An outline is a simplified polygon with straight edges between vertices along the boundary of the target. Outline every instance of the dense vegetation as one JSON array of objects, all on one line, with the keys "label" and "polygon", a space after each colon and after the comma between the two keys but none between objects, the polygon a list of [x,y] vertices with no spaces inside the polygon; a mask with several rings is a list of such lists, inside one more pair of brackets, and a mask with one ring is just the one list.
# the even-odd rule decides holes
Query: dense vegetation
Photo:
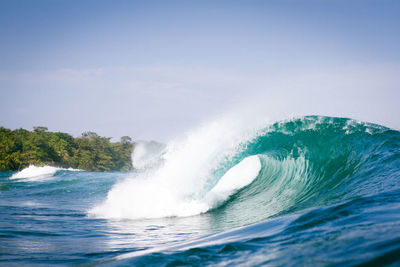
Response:
[{"label": "dense vegetation", "polygon": [[111,138],[101,137],[93,132],[89,132],[83,133],[81,137],[75,138],[66,133],[58,132],[48,132],[46,127],[34,127],[34,131],[30,131],[23,129],[12,130],[0,127],[0,171],[19,170],[32,164],[38,166],[49,165],[67,168],[71,167],[73,168],[94,171],[127,170],[132,169],[131,156],[133,145],[131,138],[127,136],[121,137],[120,142],[110,142]]}]

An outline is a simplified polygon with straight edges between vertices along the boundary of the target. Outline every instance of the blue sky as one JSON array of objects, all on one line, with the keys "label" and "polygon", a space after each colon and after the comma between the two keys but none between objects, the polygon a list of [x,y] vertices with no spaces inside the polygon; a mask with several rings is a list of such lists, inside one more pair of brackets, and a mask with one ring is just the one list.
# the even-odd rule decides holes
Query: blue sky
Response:
[{"label": "blue sky", "polygon": [[76,135],[89,130],[111,137],[129,135],[136,139],[151,139],[166,140],[202,121],[230,110],[254,108],[273,120],[308,114],[315,114],[350,117],[382,124],[399,129],[400,121],[398,102],[400,95],[400,1],[323,1],[319,0],[301,1],[68,1],[58,0],[36,1],[0,1],[0,125],[10,128],[30,128],[36,125],[43,125],[54,131],[64,131]]}]

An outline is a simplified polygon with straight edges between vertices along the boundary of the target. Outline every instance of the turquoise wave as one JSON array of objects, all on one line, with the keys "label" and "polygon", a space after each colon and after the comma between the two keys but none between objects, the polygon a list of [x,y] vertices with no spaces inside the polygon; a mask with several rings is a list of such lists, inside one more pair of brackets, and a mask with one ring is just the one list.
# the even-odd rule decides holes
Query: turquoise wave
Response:
[{"label": "turquoise wave", "polygon": [[258,136],[250,141],[241,145],[238,152],[232,159],[225,161],[215,173],[217,180],[229,169],[245,158],[254,155],[258,155],[262,163],[262,168],[257,178],[248,186],[239,191],[218,208],[212,211],[215,216],[222,211],[224,220],[232,222],[229,227],[253,223],[272,216],[295,213],[308,208],[334,204],[360,197],[368,196],[392,190],[399,189],[400,165],[400,132],[379,125],[355,121],[351,119],[314,116],[309,116],[276,123],[262,130]]}]

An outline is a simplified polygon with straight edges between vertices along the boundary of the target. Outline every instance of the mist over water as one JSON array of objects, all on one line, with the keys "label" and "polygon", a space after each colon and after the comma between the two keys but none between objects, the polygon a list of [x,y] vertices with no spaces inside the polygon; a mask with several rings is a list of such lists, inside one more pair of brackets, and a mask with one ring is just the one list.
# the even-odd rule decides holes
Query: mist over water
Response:
[{"label": "mist over water", "polygon": [[[208,191],[216,184],[221,177],[215,176],[215,172],[223,165],[226,160],[234,156],[242,143],[254,137],[258,130],[255,126],[256,122],[245,125],[243,119],[226,117],[203,125],[190,131],[179,139],[172,141],[165,147],[148,143],[139,143],[139,150],[133,153],[133,164],[140,169],[149,162],[154,164],[138,174],[116,185],[109,193],[105,202],[101,205],[94,208],[89,213],[101,218],[129,218],[134,219],[197,215],[214,207],[217,196],[207,195]],[[233,191],[240,189],[234,186],[230,189],[223,190],[226,199]],[[257,176],[258,171],[249,170],[249,176],[253,179]]]}]

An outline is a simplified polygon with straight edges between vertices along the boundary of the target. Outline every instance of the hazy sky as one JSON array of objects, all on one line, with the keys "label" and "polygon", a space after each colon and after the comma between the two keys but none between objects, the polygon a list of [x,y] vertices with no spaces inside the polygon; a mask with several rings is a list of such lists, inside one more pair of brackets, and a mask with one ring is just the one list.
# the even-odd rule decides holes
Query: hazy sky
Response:
[{"label": "hazy sky", "polygon": [[371,0],[249,1],[134,1],[0,0],[0,125],[13,129],[21,127],[29,129],[37,125],[48,126],[50,130],[68,132],[76,135],[89,130],[104,136],[117,137],[128,134],[134,139],[148,139],[167,140],[180,132],[214,116],[233,110],[254,110],[273,119],[282,119],[294,116],[317,114],[348,117],[382,124],[400,130],[400,1]]}]

